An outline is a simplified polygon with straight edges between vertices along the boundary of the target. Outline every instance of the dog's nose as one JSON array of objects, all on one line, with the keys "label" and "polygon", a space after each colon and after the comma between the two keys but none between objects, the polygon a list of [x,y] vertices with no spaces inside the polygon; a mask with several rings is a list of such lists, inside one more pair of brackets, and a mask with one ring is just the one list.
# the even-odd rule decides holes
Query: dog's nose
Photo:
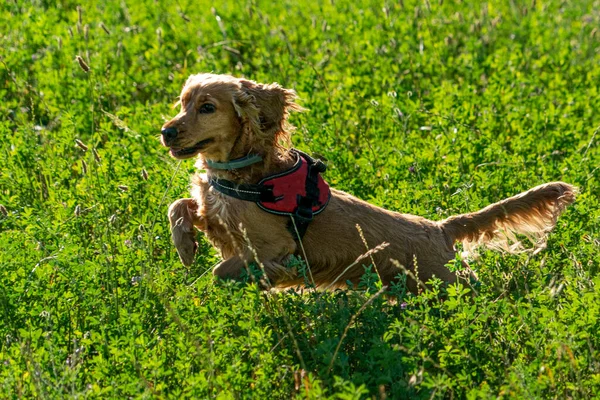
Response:
[{"label": "dog's nose", "polygon": [[169,142],[173,140],[177,137],[178,132],[177,128],[172,127],[168,127],[161,130],[162,135],[164,138],[165,142]]}]

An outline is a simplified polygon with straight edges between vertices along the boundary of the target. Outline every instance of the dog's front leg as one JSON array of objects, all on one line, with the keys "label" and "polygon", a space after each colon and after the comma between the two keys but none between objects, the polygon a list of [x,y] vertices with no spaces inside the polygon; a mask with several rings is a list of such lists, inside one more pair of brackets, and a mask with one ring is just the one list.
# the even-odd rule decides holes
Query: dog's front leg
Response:
[{"label": "dog's front leg", "polygon": [[198,245],[196,241],[196,233],[194,228],[203,229],[203,220],[197,213],[198,205],[194,199],[180,199],[169,205],[168,215],[170,223],[172,239],[182,263],[187,266],[192,265]]},{"label": "dog's front leg", "polygon": [[[295,278],[295,274],[289,269],[285,267],[282,261],[269,260],[260,262],[261,267],[265,273],[267,279],[261,279],[258,283],[261,288],[266,289],[276,285],[279,280],[287,278],[290,279]],[[243,276],[243,272],[245,271],[247,262],[243,261],[240,257],[235,256],[225,260],[218,264],[213,270],[213,275],[214,275],[222,279],[229,279],[238,280]]]},{"label": "dog's front leg", "polygon": [[245,269],[246,264],[240,257],[234,256],[219,263],[213,270],[213,275],[218,277],[222,279],[229,279],[238,280],[241,278],[242,274]]}]

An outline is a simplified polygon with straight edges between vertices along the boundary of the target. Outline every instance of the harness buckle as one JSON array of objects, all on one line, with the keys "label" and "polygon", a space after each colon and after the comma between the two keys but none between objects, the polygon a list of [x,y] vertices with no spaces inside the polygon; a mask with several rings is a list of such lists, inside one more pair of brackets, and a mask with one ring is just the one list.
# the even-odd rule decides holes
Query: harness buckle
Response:
[{"label": "harness buckle", "polygon": [[294,217],[299,219],[300,221],[305,222],[309,222],[313,220],[314,216],[314,214],[312,208],[304,207],[300,204],[296,209],[294,213]]},{"label": "harness buckle", "polygon": [[283,197],[284,196],[280,196],[276,197],[275,196],[273,192],[274,186],[272,185],[262,185],[263,190],[261,192],[260,197],[260,201],[267,202],[276,202],[282,199]]},{"label": "harness buckle", "polygon": [[291,217],[291,219],[288,224],[288,229],[291,233],[295,240],[302,240],[306,232],[309,225],[314,217],[314,213],[311,206],[307,206],[306,202],[307,198],[299,198],[298,201],[298,205]]},{"label": "harness buckle", "polygon": [[327,167],[325,163],[323,163],[320,159],[316,159],[313,165],[313,167],[319,172],[317,173],[322,173],[326,172]]}]

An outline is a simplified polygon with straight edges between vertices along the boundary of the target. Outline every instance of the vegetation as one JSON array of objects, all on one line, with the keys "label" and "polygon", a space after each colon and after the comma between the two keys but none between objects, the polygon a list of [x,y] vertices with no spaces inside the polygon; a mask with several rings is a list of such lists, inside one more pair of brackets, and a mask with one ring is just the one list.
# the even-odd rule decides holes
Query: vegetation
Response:
[{"label": "vegetation", "polygon": [[[0,398],[471,398],[588,398],[600,396],[600,92],[600,3],[596,1],[548,1],[472,2],[335,0],[327,1],[133,1],[10,0],[0,6],[0,276]],[[432,282],[434,289],[412,296],[400,285],[384,295],[368,264],[362,285],[350,291],[263,293],[253,284],[215,284],[209,272],[219,257],[202,237],[196,263],[189,270],[181,265],[170,240],[166,209],[172,200],[186,196],[194,162],[172,160],[157,137],[188,74],[208,71],[234,74],[295,88],[308,112],[292,117],[297,129],[293,145],[328,160],[327,181],[378,206],[435,219],[473,210],[546,181],[563,180],[581,188],[578,200],[561,218],[545,250],[537,254],[503,255],[487,251],[471,263],[481,278],[476,297],[466,287]]]}]

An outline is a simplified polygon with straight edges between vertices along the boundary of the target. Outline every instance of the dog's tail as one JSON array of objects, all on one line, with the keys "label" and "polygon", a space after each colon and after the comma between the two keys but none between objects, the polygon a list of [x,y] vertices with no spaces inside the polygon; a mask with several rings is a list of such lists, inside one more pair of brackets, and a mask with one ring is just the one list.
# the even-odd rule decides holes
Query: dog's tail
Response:
[{"label": "dog's tail", "polygon": [[440,223],[452,243],[459,241],[463,243],[465,249],[468,253],[480,244],[490,248],[515,253],[525,250],[515,235],[519,234],[526,236],[537,249],[545,247],[546,235],[555,225],[558,217],[566,207],[574,201],[577,190],[574,186],[561,182],[551,182],[539,186],[517,195],[488,206],[477,212],[455,216],[448,218]]}]

